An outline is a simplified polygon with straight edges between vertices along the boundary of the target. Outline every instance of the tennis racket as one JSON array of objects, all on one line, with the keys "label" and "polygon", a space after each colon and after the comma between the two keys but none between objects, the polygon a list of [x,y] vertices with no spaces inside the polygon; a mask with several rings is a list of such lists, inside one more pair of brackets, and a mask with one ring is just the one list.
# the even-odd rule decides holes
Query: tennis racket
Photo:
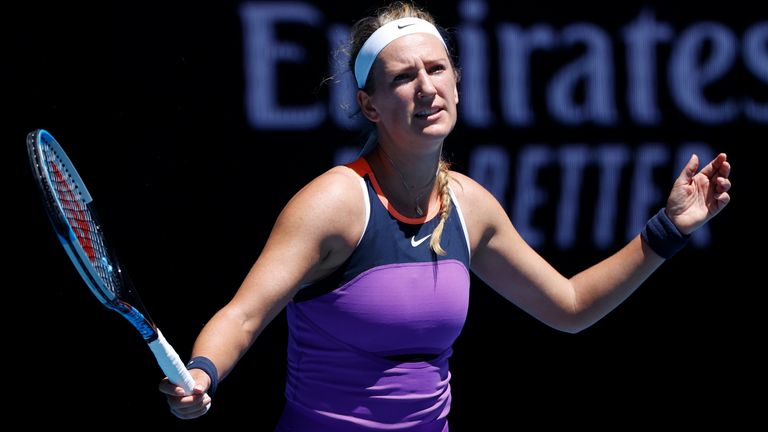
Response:
[{"label": "tennis racket", "polygon": [[104,306],[117,312],[132,324],[148,344],[160,367],[170,381],[184,389],[187,394],[191,393],[195,382],[175,351],[150,318],[135,290],[114,253],[109,247],[93,207],[93,200],[80,176],[62,148],[50,133],[42,128],[28,133],[26,142],[29,158],[46,210],[60,241],[74,265],[93,294]]}]

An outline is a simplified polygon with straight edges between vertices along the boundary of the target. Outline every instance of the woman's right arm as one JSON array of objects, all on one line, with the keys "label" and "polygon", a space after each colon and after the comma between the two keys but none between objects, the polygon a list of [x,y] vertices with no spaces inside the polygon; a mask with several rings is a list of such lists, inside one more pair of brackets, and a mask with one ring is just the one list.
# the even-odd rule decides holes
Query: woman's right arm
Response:
[{"label": "woman's right arm", "polygon": [[[195,342],[191,357],[204,356],[211,360],[216,367],[220,380],[227,375],[269,322],[286,306],[304,282],[314,281],[330,273],[349,256],[357,243],[364,227],[364,208],[358,176],[347,168],[337,167],[316,178],[295,195],[284,208],[277,220],[263,250],[230,302],[217,312],[204,327]],[[191,372],[198,385],[192,395],[185,397],[178,387],[164,380],[159,389],[168,395],[172,413],[181,418],[194,418],[205,413],[205,407],[210,401],[204,394],[212,382],[208,374],[193,368]]]}]

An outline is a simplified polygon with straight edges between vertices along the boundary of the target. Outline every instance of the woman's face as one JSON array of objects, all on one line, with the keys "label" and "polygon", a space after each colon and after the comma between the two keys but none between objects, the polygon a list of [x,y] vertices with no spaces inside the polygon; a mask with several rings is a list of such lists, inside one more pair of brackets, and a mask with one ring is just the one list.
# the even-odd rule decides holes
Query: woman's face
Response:
[{"label": "woman's face", "polygon": [[398,38],[383,49],[379,54],[371,70],[375,92],[369,95],[363,95],[363,111],[369,119],[377,124],[380,138],[388,137],[397,142],[427,141],[441,143],[454,127],[457,117],[458,92],[457,87],[457,77],[442,41],[429,34],[415,33]]}]

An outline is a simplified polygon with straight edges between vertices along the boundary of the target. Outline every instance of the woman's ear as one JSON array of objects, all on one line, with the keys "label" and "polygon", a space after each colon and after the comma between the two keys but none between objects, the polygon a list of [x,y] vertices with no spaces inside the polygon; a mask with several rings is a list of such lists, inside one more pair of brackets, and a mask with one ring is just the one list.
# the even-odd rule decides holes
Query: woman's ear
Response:
[{"label": "woman's ear", "polygon": [[356,95],[358,103],[361,109],[361,111],[366,118],[372,122],[376,123],[379,119],[379,114],[374,105],[373,104],[372,98],[369,94],[362,90],[358,90]]},{"label": "woman's ear", "polygon": [[454,87],[455,100],[454,102],[457,106],[459,102],[459,94],[458,89],[456,84]]},{"label": "woman's ear", "polygon": [[454,71],[456,79],[454,90],[455,94],[455,104],[457,104],[458,106],[459,100],[458,84],[461,80],[461,71],[458,69],[454,69]]}]

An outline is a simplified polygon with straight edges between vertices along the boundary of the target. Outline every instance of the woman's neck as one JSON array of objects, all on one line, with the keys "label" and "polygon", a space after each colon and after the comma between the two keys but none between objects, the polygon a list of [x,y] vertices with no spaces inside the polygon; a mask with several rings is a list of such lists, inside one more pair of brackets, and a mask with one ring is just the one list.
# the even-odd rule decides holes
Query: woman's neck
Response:
[{"label": "woman's neck", "polygon": [[439,153],[433,157],[423,156],[419,158],[412,156],[397,158],[398,154],[387,150],[380,143],[374,152],[375,165],[373,168],[377,175],[377,178],[387,197],[393,203],[400,213],[422,217],[426,212],[434,191],[439,167]]}]

